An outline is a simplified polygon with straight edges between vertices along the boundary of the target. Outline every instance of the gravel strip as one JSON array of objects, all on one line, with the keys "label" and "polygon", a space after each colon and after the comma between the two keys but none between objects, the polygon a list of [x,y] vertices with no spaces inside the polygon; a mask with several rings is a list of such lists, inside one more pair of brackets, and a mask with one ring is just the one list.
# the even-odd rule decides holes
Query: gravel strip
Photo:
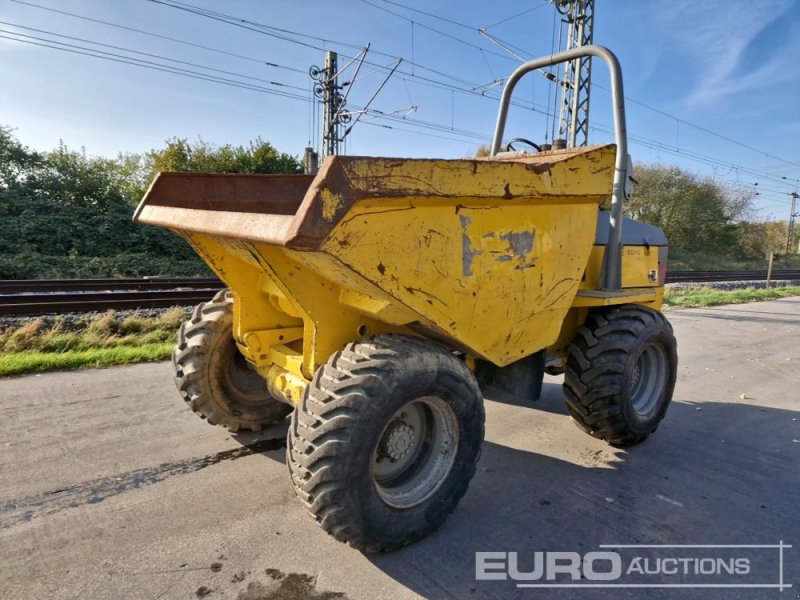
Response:
[{"label": "gravel strip", "polygon": [[[41,320],[44,326],[48,329],[58,322],[64,331],[79,331],[85,329],[92,319],[103,316],[110,312],[114,314],[115,321],[120,322],[129,317],[148,318],[157,318],[173,308],[154,308],[83,312],[74,312],[36,316],[0,316],[0,331],[10,328],[16,328],[32,321]],[[187,320],[193,311],[193,307],[180,307]]]},{"label": "gravel strip", "polygon": [[[674,292],[687,290],[704,289],[729,290],[735,290],[751,288],[758,289],[766,289],[766,282],[763,280],[743,280],[738,281],[712,282],[690,282],[668,283],[665,285],[665,289]],[[800,280],[795,279],[791,280],[772,280],[770,283],[770,288],[800,286]]]}]

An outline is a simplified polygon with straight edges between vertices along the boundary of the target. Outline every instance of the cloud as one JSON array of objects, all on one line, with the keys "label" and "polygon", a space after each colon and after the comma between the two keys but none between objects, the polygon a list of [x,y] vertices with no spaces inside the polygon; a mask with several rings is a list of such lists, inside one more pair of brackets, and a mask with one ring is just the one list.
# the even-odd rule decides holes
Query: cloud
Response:
[{"label": "cloud", "polygon": [[[652,4],[657,12],[653,15],[654,27],[666,35],[675,52],[683,55],[693,67],[691,76],[697,83],[688,96],[689,104],[707,104],[766,83],[775,83],[775,77],[784,78],[791,76],[797,52],[789,52],[790,48],[776,45],[772,54],[757,69],[744,73],[739,70],[748,49],[760,33],[792,8],[793,0],[726,1],[722,0],[708,0],[704,2],[693,0],[675,0],[668,3]],[[797,46],[790,38],[788,45]]]}]

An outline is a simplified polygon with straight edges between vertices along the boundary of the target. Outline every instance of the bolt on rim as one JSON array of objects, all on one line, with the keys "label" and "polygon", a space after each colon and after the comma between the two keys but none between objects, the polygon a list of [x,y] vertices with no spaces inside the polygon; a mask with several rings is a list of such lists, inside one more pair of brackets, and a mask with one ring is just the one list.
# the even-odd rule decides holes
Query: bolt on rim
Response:
[{"label": "bolt on rim", "polygon": [[448,403],[439,397],[425,396],[414,400],[406,404],[392,416],[382,433],[372,458],[371,466],[373,483],[380,498],[387,504],[396,508],[405,509],[421,504],[431,497],[443,483],[453,466],[458,444],[458,425],[456,415]]}]

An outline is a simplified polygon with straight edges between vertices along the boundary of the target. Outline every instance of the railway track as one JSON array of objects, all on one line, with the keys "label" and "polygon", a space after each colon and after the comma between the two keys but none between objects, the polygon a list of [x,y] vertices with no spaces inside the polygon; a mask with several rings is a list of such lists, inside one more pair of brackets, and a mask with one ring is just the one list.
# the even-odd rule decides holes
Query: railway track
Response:
[{"label": "railway track", "polygon": [[112,309],[163,308],[174,306],[192,306],[210,299],[223,285],[217,278],[128,278],[124,279],[65,279],[43,280],[0,280],[0,316],[19,315],[38,315],[59,313],[100,311]]},{"label": "railway track", "polygon": [[[767,270],[743,270],[739,271],[668,271],[666,283],[682,283],[687,282],[698,283],[715,282],[738,281],[765,281],[767,277]],[[787,280],[800,279],[800,269],[784,270],[773,269],[771,277],[772,280]]]},{"label": "railway track", "polygon": [[[161,308],[173,306],[191,306],[208,300],[224,285],[217,278],[128,278],[124,279],[62,279],[40,280],[0,280],[0,316],[57,314],[58,313],[99,311],[112,309]],[[746,281],[762,281],[766,279],[766,270],[753,271],[672,271],[667,274],[667,283]],[[773,270],[772,279],[800,279],[800,270]]]}]

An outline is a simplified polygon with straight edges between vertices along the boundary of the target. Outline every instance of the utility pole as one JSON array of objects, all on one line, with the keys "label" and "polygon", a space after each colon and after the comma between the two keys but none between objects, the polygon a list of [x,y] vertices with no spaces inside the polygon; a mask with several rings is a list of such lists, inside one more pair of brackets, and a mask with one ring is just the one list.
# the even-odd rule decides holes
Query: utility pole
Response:
[{"label": "utility pole", "polygon": [[793,232],[795,220],[796,217],[800,216],[800,213],[796,212],[796,202],[800,195],[796,192],[791,192],[792,202],[788,227],[786,250],[786,254],[794,253],[794,248],[792,243],[793,239]]},{"label": "utility pole", "polygon": [[323,101],[324,109],[323,136],[323,152],[325,156],[339,155],[339,125],[336,119],[336,114],[342,97],[338,83],[338,53],[328,51],[325,56],[325,76]]},{"label": "utility pole", "polygon": [[[584,57],[567,63],[561,85],[561,97],[559,113],[559,127],[558,140],[554,140],[554,147],[565,146],[569,148],[587,145],[588,141],[591,70],[591,57]],[[568,50],[592,44],[593,38],[595,0],[550,0],[564,17],[568,26],[566,45],[562,50]]]},{"label": "utility pole", "polygon": [[321,98],[323,103],[323,129],[322,133],[323,143],[323,156],[339,155],[339,144],[342,140],[341,125],[345,120],[345,114],[348,118],[350,113],[344,113],[341,109],[344,104],[344,97],[341,93],[343,86],[339,85],[338,56],[336,52],[327,51],[325,55],[324,68],[312,67],[309,72],[310,76],[319,82],[314,85],[314,93],[317,98]]},{"label": "utility pole", "polygon": [[[326,51],[324,68],[313,66],[309,71],[311,78],[316,81],[313,90],[316,97],[322,100],[323,108],[323,128],[322,135],[323,145],[322,158],[340,154],[339,146],[362,117],[367,114],[372,103],[397,69],[403,59],[398,59],[392,67],[382,67],[388,70],[388,74],[364,106],[354,113],[346,108],[348,97],[353,88],[371,45],[367,44],[357,56],[353,58],[340,70],[338,66],[338,55],[334,52]],[[319,162],[319,158],[311,147],[307,147],[305,156],[306,172],[316,172]],[[339,84],[339,76],[356,62],[358,63],[351,80]],[[347,92],[343,95],[341,91],[347,87]],[[411,110],[417,110],[412,105]],[[357,115],[354,121],[353,114]],[[343,126],[347,126],[343,131]]]}]

